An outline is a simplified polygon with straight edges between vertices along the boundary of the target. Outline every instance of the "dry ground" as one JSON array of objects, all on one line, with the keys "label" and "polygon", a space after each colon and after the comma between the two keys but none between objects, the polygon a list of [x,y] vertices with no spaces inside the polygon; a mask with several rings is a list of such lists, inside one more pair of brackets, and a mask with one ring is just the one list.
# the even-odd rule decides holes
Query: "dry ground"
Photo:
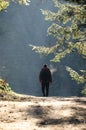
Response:
[{"label": "dry ground", "polygon": [[[86,130],[86,97],[79,98],[77,97],[66,98],[58,97],[46,97],[48,98],[40,97],[26,96],[22,95],[17,98],[17,95],[15,98],[15,96],[10,98],[9,97],[10,101],[7,100],[7,97],[3,98],[5,97],[1,95],[0,102],[0,130]],[[3,99],[5,100],[2,100]]]}]

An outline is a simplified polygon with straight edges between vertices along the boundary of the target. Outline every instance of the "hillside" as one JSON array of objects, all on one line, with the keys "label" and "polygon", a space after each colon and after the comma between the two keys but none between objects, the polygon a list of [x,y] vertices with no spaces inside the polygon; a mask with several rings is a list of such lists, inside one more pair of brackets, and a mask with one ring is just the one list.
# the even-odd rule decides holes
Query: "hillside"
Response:
[{"label": "hillside", "polygon": [[33,96],[21,95],[13,93],[9,94],[6,93],[5,96],[2,92],[0,95],[0,130],[41,130],[71,130],[86,130],[86,97],[80,97],[82,98],[76,97],[65,98],[63,97],[37,97]]}]

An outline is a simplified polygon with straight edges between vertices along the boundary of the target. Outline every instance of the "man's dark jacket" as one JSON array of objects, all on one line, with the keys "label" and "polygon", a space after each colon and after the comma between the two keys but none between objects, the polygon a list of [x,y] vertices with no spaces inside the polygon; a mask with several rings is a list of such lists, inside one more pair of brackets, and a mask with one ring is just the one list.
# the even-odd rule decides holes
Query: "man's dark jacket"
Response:
[{"label": "man's dark jacket", "polygon": [[41,83],[44,82],[52,82],[52,78],[51,73],[49,69],[50,68],[44,67],[41,69],[39,76],[39,79]]}]

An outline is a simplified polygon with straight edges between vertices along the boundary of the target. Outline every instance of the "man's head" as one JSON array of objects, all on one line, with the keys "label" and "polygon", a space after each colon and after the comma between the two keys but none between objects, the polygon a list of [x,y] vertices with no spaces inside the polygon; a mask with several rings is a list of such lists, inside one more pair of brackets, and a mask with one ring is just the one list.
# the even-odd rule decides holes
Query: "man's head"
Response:
[{"label": "man's head", "polygon": [[43,67],[46,68],[47,68],[47,64],[44,64]]}]

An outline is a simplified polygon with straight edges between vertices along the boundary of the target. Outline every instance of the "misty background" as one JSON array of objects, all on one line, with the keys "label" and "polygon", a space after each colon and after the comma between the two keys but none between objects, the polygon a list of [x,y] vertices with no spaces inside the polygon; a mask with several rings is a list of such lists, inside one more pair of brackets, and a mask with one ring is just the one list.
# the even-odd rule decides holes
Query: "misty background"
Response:
[{"label": "misty background", "polygon": [[50,68],[52,72],[53,82],[50,86],[50,96],[80,96],[80,92],[82,88],[82,86],[81,85],[77,85],[75,81],[72,81],[68,73],[66,72],[65,67],[66,65],[71,67],[75,70],[84,69],[85,67],[86,62],[85,60],[81,58],[81,56],[76,54],[72,54],[63,59],[60,63],[53,63],[49,61],[51,59],[52,55],[47,56],[41,56],[30,49],[29,44],[38,45],[42,45],[51,46],[56,41],[52,38],[54,37],[47,36],[47,29],[51,23],[44,20],[44,17],[41,12],[40,9],[48,9],[52,11],[55,10],[53,4],[52,0],[31,0],[30,4],[29,6],[19,5],[15,3],[11,3],[7,10],[5,11],[0,12],[0,78],[4,79],[9,83],[11,87],[15,92],[25,94],[38,96],[42,96],[41,90],[41,86],[39,82],[39,73],[42,66],[46,63]]}]

